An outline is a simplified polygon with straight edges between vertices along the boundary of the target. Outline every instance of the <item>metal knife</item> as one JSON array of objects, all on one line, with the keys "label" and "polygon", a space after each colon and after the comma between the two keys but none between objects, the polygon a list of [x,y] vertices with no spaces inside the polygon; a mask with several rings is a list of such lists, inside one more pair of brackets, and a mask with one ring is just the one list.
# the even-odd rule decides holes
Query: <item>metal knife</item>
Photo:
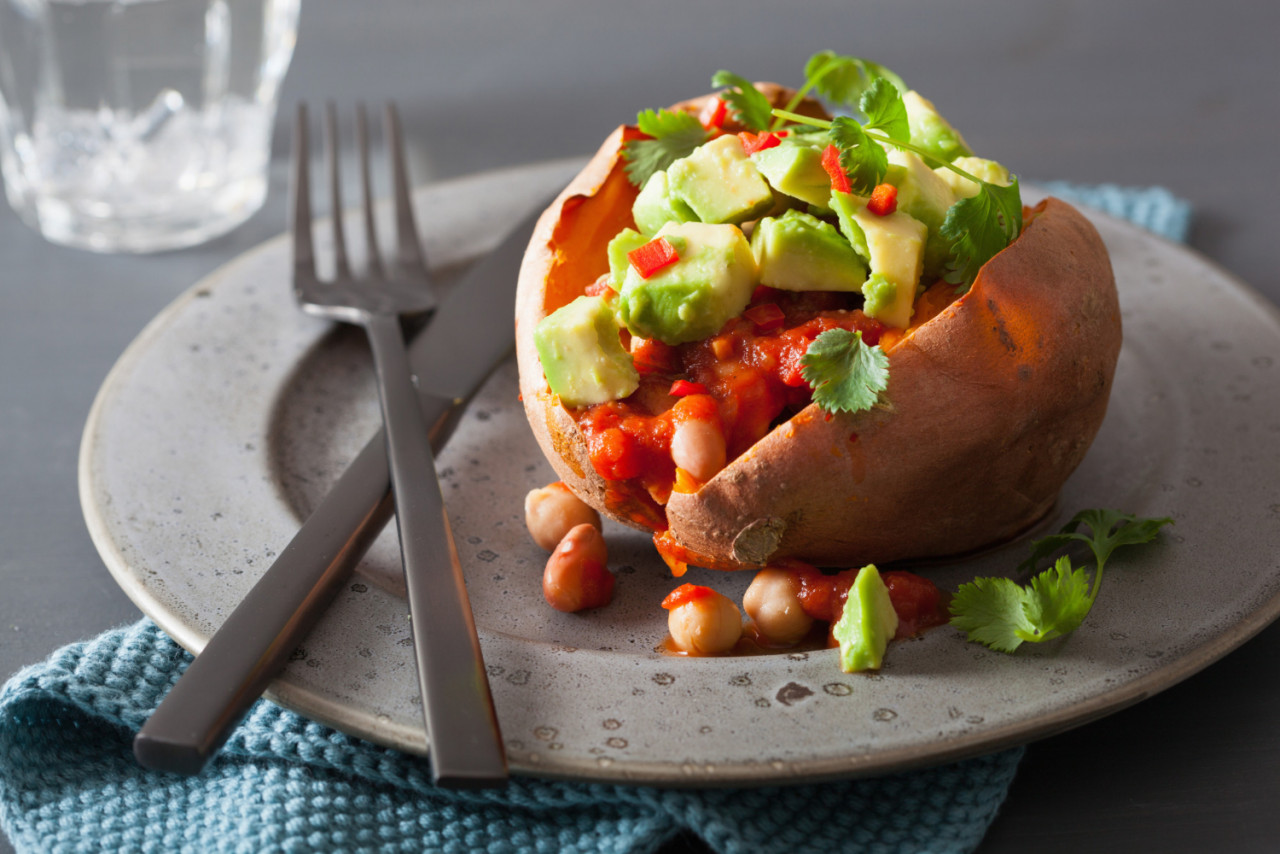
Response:
[{"label": "metal knife", "polygon": [[[146,768],[189,775],[199,774],[301,642],[393,514],[385,439],[381,431],[372,437],[279,556],[196,657],[133,740],[135,758]],[[439,428],[458,405],[472,394],[513,347],[513,307],[518,268],[537,213],[513,229],[496,250],[475,264],[449,292],[411,346],[410,359],[419,381],[425,422]],[[448,437],[442,428],[432,433],[433,451]]]}]

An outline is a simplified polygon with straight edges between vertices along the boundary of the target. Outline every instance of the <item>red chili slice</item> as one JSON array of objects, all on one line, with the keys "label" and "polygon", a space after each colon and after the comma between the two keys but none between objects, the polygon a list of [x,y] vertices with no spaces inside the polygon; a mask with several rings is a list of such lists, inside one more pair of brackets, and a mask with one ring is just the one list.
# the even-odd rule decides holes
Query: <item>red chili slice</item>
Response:
[{"label": "red chili slice", "polygon": [[647,279],[660,270],[680,259],[674,246],[663,237],[659,237],[628,253],[628,260],[642,278]]},{"label": "red chili slice", "polygon": [[744,131],[737,134],[741,140],[746,154],[750,155],[763,150],[780,145],[779,133],[765,131],[757,134],[748,131]]},{"label": "red chili slice", "polygon": [[695,394],[708,394],[708,389],[704,384],[680,379],[675,381],[670,388],[669,394],[676,397],[683,397]]},{"label": "red chili slice", "polygon": [[727,116],[728,104],[724,99],[717,97],[704,107],[699,117],[701,124],[709,130],[716,130],[721,129]]},{"label": "red chili slice", "polygon": [[867,209],[878,216],[886,216],[896,211],[898,188],[891,184],[883,183],[875,186],[867,205]]},{"label": "red chili slice", "polygon": [[831,186],[833,190],[846,193],[852,193],[851,184],[847,175],[840,163],[840,150],[833,144],[829,144],[824,150],[821,161],[823,167],[831,178]]}]

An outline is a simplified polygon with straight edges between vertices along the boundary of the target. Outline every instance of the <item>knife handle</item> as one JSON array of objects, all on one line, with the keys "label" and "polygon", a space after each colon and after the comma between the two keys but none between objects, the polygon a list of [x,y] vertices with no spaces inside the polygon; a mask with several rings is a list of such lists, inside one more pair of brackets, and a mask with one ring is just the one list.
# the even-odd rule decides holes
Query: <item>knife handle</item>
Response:
[{"label": "knife handle", "polygon": [[361,452],[280,555],[194,659],[134,739],[134,755],[143,767],[189,775],[198,774],[218,750],[312,627],[393,514],[384,437],[380,432]]}]

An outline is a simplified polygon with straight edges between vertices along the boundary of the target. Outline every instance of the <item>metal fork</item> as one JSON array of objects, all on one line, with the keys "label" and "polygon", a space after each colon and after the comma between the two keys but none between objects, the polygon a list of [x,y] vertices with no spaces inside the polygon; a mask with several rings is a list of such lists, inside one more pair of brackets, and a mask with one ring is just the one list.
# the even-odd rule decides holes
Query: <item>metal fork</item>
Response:
[{"label": "metal fork", "polygon": [[393,104],[387,104],[384,128],[391,163],[397,247],[393,264],[384,264],[379,253],[370,176],[368,120],[362,104],[357,107],[356,128],[368,269],[362,277],[352,273],[343,232],[336,108],[330,102],[324,116],[325,162],[330,187],[334,275],[324,280],[317,276],[312,226],[307,108],[299,103],[294,140],[293,236],[295,292],[304,311],[364,327],[372,350],[387,438],[389,464],[408,599],[410,623],[434,780],[441,786],[474,787],[500,784],[507,779],[507,767],[475,627],[428,440],[428,427],[423,416],[405,346],[401,316],[430,310],[435,301],[414,223],[398,115]]}]

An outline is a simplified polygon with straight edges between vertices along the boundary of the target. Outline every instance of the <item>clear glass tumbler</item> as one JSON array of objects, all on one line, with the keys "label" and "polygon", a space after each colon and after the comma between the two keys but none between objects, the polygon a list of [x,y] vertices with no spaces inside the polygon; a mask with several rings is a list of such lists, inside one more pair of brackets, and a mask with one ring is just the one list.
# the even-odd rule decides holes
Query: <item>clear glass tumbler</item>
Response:
[{"label": "clear glass tumbler", "polygon": [[300,0],[0,0],[0,160],[7,199],[23,220],[53,242],[104,252],[151,252],[194,245],[228,232],[255,212],[265,199],[271,135],[279,86],[293,54]]}]

